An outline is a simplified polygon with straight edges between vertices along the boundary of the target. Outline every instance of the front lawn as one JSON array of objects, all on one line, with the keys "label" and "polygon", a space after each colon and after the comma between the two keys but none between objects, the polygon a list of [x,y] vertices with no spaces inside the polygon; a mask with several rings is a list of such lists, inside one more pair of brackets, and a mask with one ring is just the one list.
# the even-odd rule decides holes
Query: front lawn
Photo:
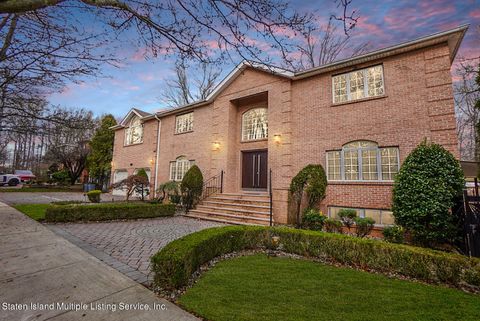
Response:
[{"label": "front lawn", "polygon": [[51,205],[49,204],[16,204],[18,205],[13,205],[14,208],[25,214],[31,218],[38,221],[42,221],[45,219],[45,215],[46,209]]},{"label": "front lawn", "polygon": [[179,303],[185,308],[211,321],[237,320],[383,320],[480,320],[480,295],[468,294],[459,290],[393,279],[380,275],[344,268],[335,267],[309,261],[286,258],[270,258],[265,255],[253,255],[219,262],[212,270],[205,273],[196,284],[179,299]]}]

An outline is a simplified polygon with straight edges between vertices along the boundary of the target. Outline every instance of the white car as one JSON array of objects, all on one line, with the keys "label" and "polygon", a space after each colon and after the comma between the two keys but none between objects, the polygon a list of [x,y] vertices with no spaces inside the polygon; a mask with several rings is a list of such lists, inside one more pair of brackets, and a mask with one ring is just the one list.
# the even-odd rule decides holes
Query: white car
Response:
[{"label": "white car", "polygon": [[11,174],[0,174],[0,186],[8,185],[11,186],[16,186],[21,183],[21,179],[19,176]]}]

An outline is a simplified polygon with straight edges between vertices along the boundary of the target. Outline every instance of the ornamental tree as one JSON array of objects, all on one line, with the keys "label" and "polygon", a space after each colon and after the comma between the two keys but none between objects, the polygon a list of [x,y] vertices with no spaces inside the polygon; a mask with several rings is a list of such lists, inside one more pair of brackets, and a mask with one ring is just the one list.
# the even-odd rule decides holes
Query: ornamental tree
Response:
[{"label": "ornamental tree", "polygon": [[461,195],[465,182],[463,172],[459,163],[452,154],[439,145],[424,141],[410,153],[403,163],[399,172],[396,177],[393,192],[393,211],[396,223],[410,231],[418,243],[429,246],[454,241],[458,234],[459,218],[453,215],[451,210],[457,199]]},{"label": "ornamental tree", "polygon": [[301,222],[300,215],[300,210],[301,204],[304,194],[306,194],[307,200],[307,208],[316,208],[321,200],[323,200],[325,196],[327,184],[327,180],[325,172],[323,168],[320,164],[310,164],[305,167],[292,179],[289,190],[290,194],[290,198],[289,200],[294,206],[297,226],[300,226]]}]

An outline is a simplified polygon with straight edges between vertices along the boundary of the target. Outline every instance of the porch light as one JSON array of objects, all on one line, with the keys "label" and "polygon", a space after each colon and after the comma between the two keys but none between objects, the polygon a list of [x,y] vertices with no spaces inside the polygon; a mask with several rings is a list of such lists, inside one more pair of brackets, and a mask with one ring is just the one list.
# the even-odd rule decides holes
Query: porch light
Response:
[{"label": "porch light", "polygon": [[150,164],[153,165],[154,163],[154,159],[153,158],[149,160]]},{"label": "porch light", "polygon": [[279,134],[275,134],[273,137],[273,139],[276,144],[280,144],[281,142],[281,135]]},{"label": "porch light", "polygon": [[212,143],[212,148],[214,151],[218,151],[220,148],[220,143],[217,141],[216,141]]}]

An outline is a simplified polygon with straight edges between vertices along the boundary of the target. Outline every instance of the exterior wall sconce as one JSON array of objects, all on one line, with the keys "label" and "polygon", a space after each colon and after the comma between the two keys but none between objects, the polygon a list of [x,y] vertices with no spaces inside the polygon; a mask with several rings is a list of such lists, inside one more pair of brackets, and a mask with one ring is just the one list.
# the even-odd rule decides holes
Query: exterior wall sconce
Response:
[{"label": "exterior wall sconce", "polygon": [[149,162],[152,166],[154,163],[154,159],[153,158],[149,160]]},{"label": "exterior wall sconce", "polygon": [[214,151],[218,151],[220,148],[220,143],[217,141],[216,141],[212,143],[212,148]]},{"label": "exterior wall sconce", "polygon": [[273,137],[273,139],[276,144],[280,144],[281,142],[281,135],[279,134],[275,134]]}]

